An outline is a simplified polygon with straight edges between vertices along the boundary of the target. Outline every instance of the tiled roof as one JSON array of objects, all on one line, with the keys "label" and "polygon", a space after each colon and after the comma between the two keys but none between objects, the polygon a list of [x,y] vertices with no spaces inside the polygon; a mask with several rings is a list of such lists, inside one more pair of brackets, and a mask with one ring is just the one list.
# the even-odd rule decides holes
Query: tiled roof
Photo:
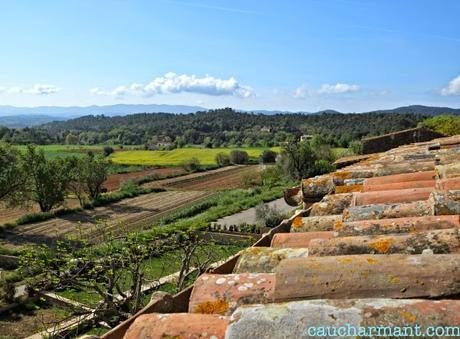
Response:
[{"label": "tiled roof", "polygon": [[193,287],[175,296],[170,303],[160,300],[149,305],[136,316],[107,334],[106,338],[157,338],[170,337],[191,338],[287,338],[308,337],[306,329],[313,326],[372,326],[383,325],[460,326],[460,180],[460,135],[399,147],[326,175],[302,180],[300,187],[288,190],[285,197],[289,203],[302,202],[303,209],[266,235],[254,246],[244,250],[221,267],[198,278]]}]

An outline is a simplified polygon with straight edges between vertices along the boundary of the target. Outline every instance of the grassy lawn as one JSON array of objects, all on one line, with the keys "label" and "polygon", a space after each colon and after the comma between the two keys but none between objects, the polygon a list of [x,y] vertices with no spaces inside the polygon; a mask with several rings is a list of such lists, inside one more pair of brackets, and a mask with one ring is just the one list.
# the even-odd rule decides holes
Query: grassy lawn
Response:
[{"label": "grassy lawn", "polygon": [[[184,162],[193,158],[197,158],[202,165],[211,165],[216,163],[215,160],[216,155],[221,152],[229,154],[234,149],[243,150],[247,152],[251,158],[257,158],[267,148],[257,147],[244,147],[240,148],[214,148],[210,149],[206,148],[186,148],[176,149],[169,151],[155,151],[135,150],[120,152],[116,152],[110,156],[114,163],[129,165],[157,165],[166,166],[164,165],[175,166],[180,165]],[[273,147],[272,150],[279,152],[281,148],[277,147]]]}]

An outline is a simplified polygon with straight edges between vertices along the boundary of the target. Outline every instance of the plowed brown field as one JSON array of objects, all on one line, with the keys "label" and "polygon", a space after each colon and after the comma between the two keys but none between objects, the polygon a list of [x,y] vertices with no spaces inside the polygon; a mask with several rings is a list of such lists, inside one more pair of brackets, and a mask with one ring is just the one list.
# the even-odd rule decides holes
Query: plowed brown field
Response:
[{"label": "plowed brown field", "polygon": [[147,170],[131,172],[127,173],[116,174],[110,175],[104,183],[104,187],[106,187],[108,191],[113,191],[119,189],[122,183],[130,180],[137,179],[152,175],[168,176],[174,174],[183,174],[186,172],[181,168],[166,167],[168,168],[147,169]]},{"label": "plowed brown field", "polygon": [[165,187],[186,190],[216,190],[242,188],[241,180],[243,176],[248,174],[257,173],[261,170],[259,165],[252,165],[250,166],[231,166],[201,173],[195,173],[175,178],[154,181],[146,184],[143,186],[148,188],[155,187]]},{"label": "plowed brown field", "polygon": [[152,222],[181,207],[194,203],[212,195],[212,192],[196,191],[168,191],[164,192],[147,194],[90,210],[73,213],[41,222],[17,226],[6,233],[5,242],[18,244],[26,242],[43,243],[52,243],[54,239],[70,236],[80,239],[96,240],[103,231],[133,230],[151,226]]}]

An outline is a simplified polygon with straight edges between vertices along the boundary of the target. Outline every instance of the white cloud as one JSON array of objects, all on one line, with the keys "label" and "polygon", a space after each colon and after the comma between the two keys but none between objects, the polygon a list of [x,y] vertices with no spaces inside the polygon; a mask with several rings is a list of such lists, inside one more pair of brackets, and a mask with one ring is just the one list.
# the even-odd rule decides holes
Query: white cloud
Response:
[{"label": "white cloud", "polygon": [[10,88],[1,87],[0,89],[0,93],[4,93],[12,95],[20,94],[24,93],[28,94],[41,95],[47,95],[57,93],[61,89],[53,85],[49,85],[37,84],[30,88],[23,88],[18,86],[8,87]]},{"label": "white cloud", "polygon": [[90,90],[91,94],[96,95],[110,95],[109,93],[103,90],[98,87],[97,87],[95,88],[94,88]]},{"label": "white cloud", "polygon": [[337,83],[333,85],[329,84],[323,84],[319,90],[318,91],[319,94],[334,94],[347,93],[356,92],[360,90],[360,86],[352,84],[341,83]]},{"label": "white cloud", "polygon": [[6,93],[9,94],[19,94],[23,92],[23,89],[19,87],[15,86],[13,87],[11,87],[6,90]]},{"label": "white cloud", "polygon": [[448,86],[442,89],[441,92],[441,93],[443,96],[460,95],[460,75],[449,82]]},{"label": "white cloud", "polygon": [[234,77],[227,79],[221,79],[207,75],[201,78],[194,75],[188,75],[184,74],[180,75],[170,72],[161,77],[154,78],[152,81],[145,85],[137,83],[134,83],[129,86],[120,86],[110,91],[106,91],[99,88],[92,89],[91,93],[98,95],[122,96],[127,94],[151,96],[155,95],[164,94],[180,93],[184,92],[202,94],[214,96],[219,96],[223,95],[247,98],[253,95],[253,89],[247,86],[240,85]]},{"label": "white cloud", "polygon": [[295,89],[295,90],[292,97],[300,99],[304,99],[312,94],[310,92],[305,85],[302,85]]},{"label": "white cloud", "polygon": [[54,94],[61,90],[57,87],[53,85],[37,84],[34,87],[28,90],[25,91],[28,93],[29,93],[37,95],[45,95]]}]

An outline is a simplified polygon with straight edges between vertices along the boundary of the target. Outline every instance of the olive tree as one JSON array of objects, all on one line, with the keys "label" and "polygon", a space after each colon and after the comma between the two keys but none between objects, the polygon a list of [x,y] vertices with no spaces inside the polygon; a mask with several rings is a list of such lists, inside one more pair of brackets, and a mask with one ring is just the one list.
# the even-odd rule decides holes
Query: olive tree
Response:
[{"label": "olive tree", "polygon": [[47,212],[62,204],[65,199],[67,186],[69,181],[69,172],[68,163],[62,159],[47,159],[43,150],[37,150],[34,146],[29,145],[25,153],[22,157],[24,172],[26,178],[25,189],[23,192],[23,199],[35,202],[39,205],[42,212]]},{"label": "olive tree", "polygon": [[89,197],[91,201],[97,200],[102,192],[103,188],[103,183],[107,180],[110,161],[99,155],[95,155],[91,153],[82,158],[73,158],[68,160],[70,167],[69,175],[70,175],[69,187],[70,191],[74,193],[78,199],[82,207],[86,197]]},{"label": "olive tree", "polygon": [[22,166],[20,155],[18,151],[9,145],[4,143],[0,143],[0,201],[10,203],[14,203],[21,199],[22,192],[25,190],[26,178],[24,171],[24,166]]}]

